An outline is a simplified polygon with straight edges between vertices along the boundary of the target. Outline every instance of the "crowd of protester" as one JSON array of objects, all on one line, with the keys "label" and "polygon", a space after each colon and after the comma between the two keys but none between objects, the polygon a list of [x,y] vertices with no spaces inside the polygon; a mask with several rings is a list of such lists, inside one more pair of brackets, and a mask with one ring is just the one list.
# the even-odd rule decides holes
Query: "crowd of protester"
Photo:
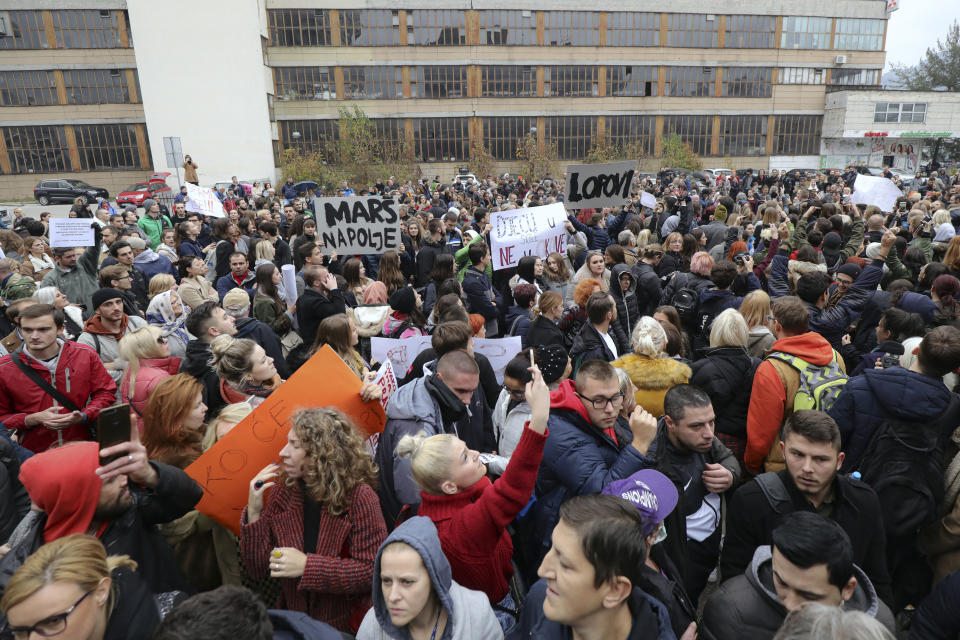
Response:
[{"label": "crowd of protester", "polygon": [[[568,211],[565,252],[523,257],[514,268],[493,270],[488,240],[494,212],[563,201],[563,179],[488,176],[480,181],[394,180],[299,193],[290,178],[278,188],[234,184],[218,191],[226,217],[209,218],[191,211],[184,187],[169,208],[153,199],[117,212],[107,201],[72,208],[70,217],[91,218],[92,246],[49,248],[49,213],[33,220],[16,209],[13,228],[0,231],[0,423],[0,638],[332,638],[443,640],[482,638],[948,639],[960,634],[960,323],[960,177],[941,171],[904,183],[892,210],[852,202],[855,168],[838,171],[746,172],[703,182],[672,168],[635,178],[628,205]],[[391,338],[431,337],[385,405],[386,424],[374,449],[346,414],[303,398],[276,461],[256,473],[234,529],[197,511],[204,489],[183,471],[269,397],[325,344],[360,381],[363,401],[380,401],[370,338]],[[402,220],[400,245],[379,255],[341,256],[321,241],[312,196],[393,196]],[[130,440],[99,448],[98,415],[118,402],[130,405]],[[498,373],[473,340],[517,336],[523,349]],[[655,196],[656,208],[641,206],[641,192]]]}]

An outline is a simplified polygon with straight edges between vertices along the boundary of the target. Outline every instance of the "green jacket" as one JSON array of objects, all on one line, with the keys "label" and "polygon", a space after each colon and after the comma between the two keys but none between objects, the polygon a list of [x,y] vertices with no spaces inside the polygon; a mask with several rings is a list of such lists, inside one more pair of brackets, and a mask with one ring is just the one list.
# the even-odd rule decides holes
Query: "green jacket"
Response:
[{"label": "green jacket", "polygon": [[[478,235],[465,246],[455,252],[454,256],[455,260],[455,268],[457,271],[457,276],[462,284],[464,277],[466,270],[470,265],[468,258],[468,253],[469,247],[478,242],[484,241],[483,236]],[[485,272],[488,277],[492,277],[492,265],[487,265]]]},{"label": "green jacket", "polygon": [[252,306],[252,316],[259,321],[269,326],[280,339],[289,332],[292,327],[290,319],[287,314],[278,310],[274,300],[264,295],[255,295]]},{"label": "green jacket", "polygon": [[168,217],[161,215],[155,220],[148,213],[138,220],[137,226],[146,233],[150,249],[154,251],[161,242],[162,236],[162,232],[164,228],[172,228],[172,223]]},{"label": "green jacket", "polygon": [[908,243],[908,249],[916,247],[921,249],[929,263],[933,260],[933,256],[932,243],[930,237],[916,237]]},{"label": "green jacket", "polygon": [[92,294],[100,288],[98,280],[98,264],[101,246],[98,232],[96,245],[88,247],[77,261],[75,267],[69,271],[64,271],[59,265],[49,271],[42,279],[41,286],[55,286],[65,295],[70,302],[84,306],[83,316],[85,320],[93,315]]}]

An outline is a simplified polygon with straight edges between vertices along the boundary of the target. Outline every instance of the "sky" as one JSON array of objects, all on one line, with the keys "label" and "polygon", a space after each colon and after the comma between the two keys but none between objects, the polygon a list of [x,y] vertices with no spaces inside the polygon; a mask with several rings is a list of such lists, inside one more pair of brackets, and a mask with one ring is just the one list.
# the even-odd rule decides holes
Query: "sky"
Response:
[{"label": "sky", "polygon": [[927,48],[935,47],[937,38],[944,39],[949,25],[954,21],[960,19],[960,3],[956,0],[900,0],[900,8],[890,15],[886,44],[887,51],[885,71],[889,70],[892,62],[898,62],[914,66],[923,57]]}]

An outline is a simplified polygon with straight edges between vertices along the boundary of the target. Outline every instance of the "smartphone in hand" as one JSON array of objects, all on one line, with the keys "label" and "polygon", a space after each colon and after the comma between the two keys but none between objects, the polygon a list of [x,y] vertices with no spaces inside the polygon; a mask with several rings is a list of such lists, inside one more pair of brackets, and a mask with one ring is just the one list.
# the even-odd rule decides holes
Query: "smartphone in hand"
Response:
[{"label": "smartphone in hand", "polygon": [[[112,406],[102,410],[99,415],[97,428],[99,448],[101,450],[130,440],[131,433],[130,408],[129,403],[125,403]],[[123,455],[122,454],[103,459],[103,463],[107,464]]]}]

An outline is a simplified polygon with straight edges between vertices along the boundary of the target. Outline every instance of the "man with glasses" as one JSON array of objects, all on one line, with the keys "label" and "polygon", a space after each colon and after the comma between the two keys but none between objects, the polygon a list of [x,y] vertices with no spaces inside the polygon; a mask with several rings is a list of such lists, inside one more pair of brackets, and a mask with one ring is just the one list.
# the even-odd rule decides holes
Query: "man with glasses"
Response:
[{"label": "man with glasses", "polygon": [[670,557],[677,559],[681,576],[694,607],[719,559],[721,532],[721,495],[733,487],[742,473],[735,456],[715,435],[715,415],[710,398],[704,391],[693,385],[679,384],[668,390],[664,399],[664,415],[661,419],[656,436],[647,453],[648,464],[668,477],[675,485],[680,496],[678,506],[664,522],[668,535],[664,543]]},{"label": "man with glasses", "polygon": [[646,453],[656,434],[656,419],[638,405],[628,420],[619,416],[624,400],[616,370],[608,363],[601,360],[589,360],[581,365],[574,381],[566,379],[551,395],[551,407],[548,425],[548,437],[536,485],[536,502],[533,507],[531,539],[537,541],[539,546],[533,555],[533,570],[549,549],[552,531],[557,522],[561,503],[573,496],[599,493],[610,482],[628,477],[637,471],[652,465]]}]

